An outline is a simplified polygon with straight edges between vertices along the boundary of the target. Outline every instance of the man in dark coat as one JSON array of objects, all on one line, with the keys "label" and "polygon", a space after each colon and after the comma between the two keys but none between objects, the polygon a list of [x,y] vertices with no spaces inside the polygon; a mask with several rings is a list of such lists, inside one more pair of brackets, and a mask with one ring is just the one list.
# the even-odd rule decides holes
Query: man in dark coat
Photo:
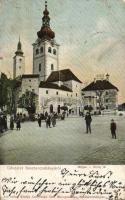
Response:
[{"label": "man in dark coat", "polygon": [[110,126],[111,134],[113,139],[116,139],[116,131],[117,127],[116,124],[112,118]]},{"label": "man in dark coat", "polygon": [[3,123],[2,116],[0,116],[0,117],[0,133],[3,133],[3,124],[2,121]]},{"label": "man in dark coat", "polygon": [[40,128],[41,126],[41,115],[38,114],[38,124]]},{"label": "man in dark coat", "polygon": [[91,134],[91,124],[92,120],[91,115],[88,111],[85,116],[86,126],[86,133],[90,132]]},{"label": "man in dark coat", "polygon": [[46,119],[46,128],[49,128],[47,127],[51,128],[51,118],[50,113]]}]

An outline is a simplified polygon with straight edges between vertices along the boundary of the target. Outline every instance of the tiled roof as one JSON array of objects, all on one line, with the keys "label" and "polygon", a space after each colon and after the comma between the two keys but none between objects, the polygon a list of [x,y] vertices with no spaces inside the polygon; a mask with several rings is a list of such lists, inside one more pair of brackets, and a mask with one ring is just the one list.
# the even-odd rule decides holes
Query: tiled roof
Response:
[{"label": "tiled roof", "polygon": [[63,85],[59,86],[59,85],[47,82],[45,82],[41,81],[39,87],[41,88],[45,88],[56,89],[65,91],[72,92],[72,90],[67,87]]},{"label": "tiled roof", "polygon": [[22,75],[22,78],[39,78],[39,75],[37,74],[26,74]]},{"label": "tiled roof", "polygon": [[118,88],[116,87],[108,81],[106,80],[96,80],[98,81],[94,81],[84,88],[83,87],[82,91],[88,91],[99,90],[103,90],[116,89],[118,92]]},{"label": "tiled roof", "polygon": [[57,71],[53,71],[50,75],[47,80],[47,82],[50,82],[63,81],[61,82],[65,81],[74,80],[80,83],[82,83],[72,72],[70,69],[65,69],[63,70]]}]

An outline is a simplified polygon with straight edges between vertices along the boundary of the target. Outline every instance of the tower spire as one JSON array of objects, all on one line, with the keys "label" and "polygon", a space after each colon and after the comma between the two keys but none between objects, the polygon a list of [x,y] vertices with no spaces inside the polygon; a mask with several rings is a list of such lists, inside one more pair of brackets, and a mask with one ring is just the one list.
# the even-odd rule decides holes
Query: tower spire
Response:
[{"label": "tower spire", "polygon": [[47,9],[47,0],[45,2],[45,9]]},{"label": "tower spire", "polygon": [[20,34],[19,36],[19,40],[17,46],[17,51],[14,53],[17,55],[23,55],[22,46],[20,39]]},{"label": "tower spire", "polygon": [[41,30],[37,33],[38,37],[38,38],[42,39],[46,39],[49,40],[54,39],[55,35],[55,33],[51,30],[50,25],[50,20],[49,13],[48,9],[47,0],[45,0],[45,10],[43,11],[42,24]]}]

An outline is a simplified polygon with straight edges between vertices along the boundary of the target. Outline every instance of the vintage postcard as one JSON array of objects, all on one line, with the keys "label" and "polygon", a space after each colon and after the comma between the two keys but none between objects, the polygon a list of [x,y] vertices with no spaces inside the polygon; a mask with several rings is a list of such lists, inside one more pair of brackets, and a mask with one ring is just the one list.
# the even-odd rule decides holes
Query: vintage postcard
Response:
[{"label": "vintage postcard", "polygon": [[25,0],[0,0],[0,180],[1,184],[0,193],[1,200],[18,199],[49,199],[53,198],[60,199],[94,199],[125,200],[125,58],[125,0]]}]

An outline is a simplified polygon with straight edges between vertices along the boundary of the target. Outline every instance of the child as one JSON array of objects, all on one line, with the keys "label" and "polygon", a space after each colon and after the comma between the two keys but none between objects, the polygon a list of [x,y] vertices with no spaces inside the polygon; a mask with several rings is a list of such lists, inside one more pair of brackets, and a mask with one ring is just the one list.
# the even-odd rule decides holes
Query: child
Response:
[{"label": "child", "polygon": [[110,127],[112,138],[115,138],[116,140],[116,131],[117,127],[115,122],[112,118],[111,122]]}]

